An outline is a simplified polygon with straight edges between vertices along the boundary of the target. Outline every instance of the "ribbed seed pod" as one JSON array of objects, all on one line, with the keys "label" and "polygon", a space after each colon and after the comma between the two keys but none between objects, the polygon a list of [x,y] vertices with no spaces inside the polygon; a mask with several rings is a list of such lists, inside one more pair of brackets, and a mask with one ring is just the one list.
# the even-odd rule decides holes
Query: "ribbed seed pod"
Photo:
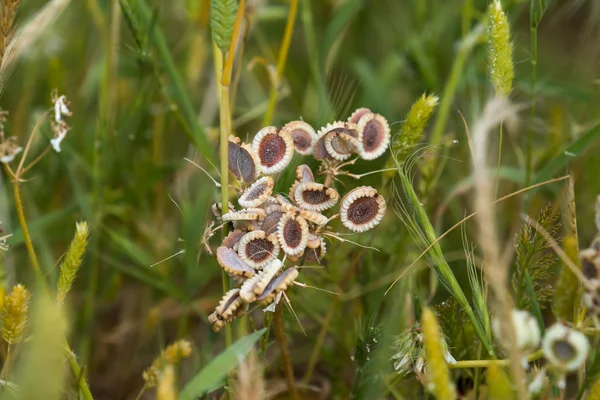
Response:
[{"label": "ribbed seed pod", "polygon": [[267,235],[263,230],[255,230],[244,235],[241,239],[239,243],[238,253],[240,257],[246,264],[255,269],[259,269],[271,262],[279,253],[279,244],[275,234]]},{"label": "ribbed seed pod", "polygon": [[252,143],[252,147],[260,159],[261,172],[266,175],[274,174],[280,172],[289,165],[294,153],[294,145],[289,132],[283,131],[279,131],[273,126],[262,128],[256,135]]},{"label": "ribbed seed pod", "polygon": [[294,199],[300,208],[312,211],[324,211],[334,206],[339,199],[339,194],[335,189],[326,187],[322,184],[313,182],[304,182],[295,186]]},{"label": "ribbed seed pod", "polygon": [[354,189],[344,196],[340,205],[340,218],[344,226],[355,232],[364,232],[371,229],[380,223],[386,211],[386,203],[384,198],[378,194],[374,188],[366,186],[362,186]]},{"label": "ribbed seed pod", "polygon": [[285,213],[280,220],[277,233],[280,245],[284,252],[289,255],[297,255],[303,252],[307,244],[309,231],[308,230],[308,225],[305,219],[292,213]]}]

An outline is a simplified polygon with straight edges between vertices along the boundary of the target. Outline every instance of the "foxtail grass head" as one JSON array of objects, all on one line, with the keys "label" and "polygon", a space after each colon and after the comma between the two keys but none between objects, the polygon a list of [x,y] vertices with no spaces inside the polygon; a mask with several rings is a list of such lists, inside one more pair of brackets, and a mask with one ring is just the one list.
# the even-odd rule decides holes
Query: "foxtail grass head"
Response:
[{"label": "foxtail grass head", "polygon": [[496,96],[504,97],[508,97],[512,91],[514,75],[513,45],[510,35],[510,28],[507,17],[502,8],[500,0],[493,0],[488,9],[488,36],[489,76]]},{"label": "foxtail grass head", "polygon": [[424,308],[422,318],[422,325],[426,354],[428,363],[429,385],[432,391],[438,399],[447,399],[449,400],[456,399],[456,393],[455,388],[450,379],[450,375],[444,351],[442,333],[434,313],[430,308]]},{"label": "foxtail grass head", "polygon": [[30,293],[23,285],[19,284],[14,286],[11,292],[5,296],[3,309],[1,317],[1,330],[3,339],[9,344],[17,343],[23,341],[23,334],[27,323]]},{"label": "foxtail grass head", "polygon": [[144,381],[147,388],[154,387],[158,384],[161,376],[167,367],[177,365],[181,360],[190,356],[192,352],[192,346],[189,341],[181,339],[165,348],[161,354],[154,360],[152,364],[143,374]]},{"label": "foxtail grass head", "polygon": [[57,302],[62,303],[70,290],[75,279],[82,262],[88,242],[89,232],[89,228],[86,221],[76,223],[76,232],[62,263],[60,267],[60,275],[57,287]]}]

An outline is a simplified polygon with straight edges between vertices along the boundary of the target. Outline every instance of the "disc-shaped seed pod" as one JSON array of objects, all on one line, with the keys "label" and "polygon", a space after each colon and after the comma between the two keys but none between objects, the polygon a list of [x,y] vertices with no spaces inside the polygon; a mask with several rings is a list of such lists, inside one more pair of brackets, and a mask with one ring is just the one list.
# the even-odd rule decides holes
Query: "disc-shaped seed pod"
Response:
[{"label": "disc-shaped seed pod", "polygon": [[231,323],[234,320],[242,316],[246,313],[248,309],[248,305],[244,303],[233,312],[233,314],[226,319],[222,319],[217,313],[216,311],[209,315],[208,319],[212,326],[213,331],[218,332],[227,324]]},{"label": "disc-shaped seed pod", "polygon": [[261,301],[265,303],[270,303],[275,297],[277,293],[282,292],[286,290],[291,286],[298,276],[299,272],[296,268],[289,268],[284,271],[278,276],[271,280],[262,292],[256,299],[256,301]]},{"label": "disc-shaped seed pod", "polygon": [[321,226],[326,225],[329,220],[326,216],[316,211],[308,210],[304,209],[300,209],[299,211],[299,215],[308,221],[318,225]]},{"label": "disc-shaped seed pod", "polygon": [[296,180],[291,186],[289,192],[289,197],[290,199],[294,199],[295,197],[295,193],[296,189],[301,182],[298,180]]},{"label": "disc-shaped seed pod", "polygon": [[239,138],[230,136],[228,146],[228,164],[229,172],[231,173],[237,178],[247,183],[254,181],[260,172],[260,161],[257,154],[250,145],[241,143]]},{"label": "disc-shaped seed pod", "polygon": [[348,134],[340,132],[331,132],[326,135],[324,142],[327,152],[335,159],[341,161],[348,159],[353,153],[361,152],[361,142],[356,138]]},{"label": "disc-shaped seed pod", "polygon": [[326,125],[327,126],[321,128],[317,134],[317,140],[314,147],[313,153],[314,157],[318,160],[326,159],[331,160],[335,158],[333,154],[329,153],[326,144],[326,140],[329,135],[335,133],[341,133],[357,139],[359,138],[358,127],[353,123],[337,121]]},{"label": "disc-shaped seed pod", "polygon": [[258,208],[250,208],[237,211],[232,211],[227,213],[222,216],[222,221],[250,221],[261,220],[265,218],[266,214],[265,210]]},{"label": "disc-shaped seed pod", "polygon": [[364,232],[371,229],[380,223],[386,211],[386,203],[384,198],[378,194],[374,188],[366,186],[362,186],[354,189],[344,196],[340,204],[340,218],[344,226],[355,232]]},{"label": "disc-shaped seed pod", "polygon": [[371,110],[363,107],[364,108],[359,108],[353,112],[349,118],[348,117],[348,122],[355,123],[353,124],[358,124],[359,121],[362,116],[368,113],[371,113]]},{"label": "disc-shaped seed pod", "polygon": [[288,132],[293,141],[294,147],[297,153],[303,155],[310,155],[313,151],[313,146],[317,139],[317,135],[313,127],[309,124],[303,121],[291,121],[282,128],[282,131]]},{"label": "disc-shaped seed pod", "polygon": [[320,237],[312,233],[309,233],[309,235],[307,243],[307,248],[310,249],[315,249],[319,247],[320,245]]},{"label": "disc-shaped seed pod", "polygon": [[238,202],[241,206],[246,208],[251,207],[257,207],[263,204],[271,195],[273,190],[274,182],[272,178],[268,176],[260,178],[251,184],[243,193],[238,200]]},{"label": "disc-shaped seed pod", "polygon": [[237,249],[237,246],[240,240],[246,233],[246,232],[237,229],[232,231],[223,239],[223,241],[221,245],[230,249]]},{"label": "disc-shaped seed pod", "polygon": [[322,237],[318,237],[319,246],[312,248],[308,248],[305,250],[306,256],[306,262],[319,262],[325,255],[327,250],[325,242]]},{"label": "disc-shaped seed pod", "polygon": [[306,246],[308,238],[308,225],[305,219],[300,216],[297,216],[293,213],[285,213],[279,221],[277,236],[281,247],[285,253],[293,256],[301,253]]},{"label": "disc-shaped seed pod", "polygon": [[220,246],[217,250],[217,260],[219,264],[228,275],[237,282],[242,282],[249,278],[253,277],[256,273],[254,269],[246,264],[235,251],[224,246]]},{"label": "disc-shaped seed pod", "polygon": [[379,114],[367,113],[360,118],[358,125],[359,139],[362,145],[360,153],[361,158],[367,160],[371,160],[379,157],[385,152],[390,142],[390,128],[386,119]]},{"label": "disc-shaped seed pod", "polygon": [[300,208],[312,211],[322,211],[333,207],[339,199],[339,194],[335,189],[326,187],[322,184],[313,182],[304,182],[297,185],[295,189],[294,199]]},{"label": "disc-shaped seed pod", "polygon": [[243,302],[239,295],[240,289],[236,288],[232,289],[225,294],[216,308],[215,311],[217,315],[221,319],[227,319],[232,316],[238,307],[242,306]]},{"label": "disc-shaped seed pod", "polygon": [[257,133],[252,143],[252,147],[258,156],[260,162],[261,172],[266,175],[278,173],[288,166],[293,156],[294,146],[292,139],[288,131],[278,131],[276,127],[270,126],[262,129]]},{"label": "disc-shaped seed pod", "polygon": [[[278,229],[278,225],[281,218],[284,214],[282,211],[273,211],[275,212],[268,213],[264,220],[263,220],[261,224],[261,228],[267,235],[276,234]],[[276,206],[271,206],[274,207]]]},{"label": "disc-shaped seed pod", "polygon": [[279,244],[275,235],[267,235],[263,230],[255,230],[244,235],[239,242],[238,253],[240,257],[246,264],[258,270],[276,258],[279,253]]},{"label": "disc-shaped seed pod", "polygon": [[296,175],[297,179],[301,182],[314,182],[315,180],[314,175],[312,171],[308,165],[304,164],[300,165],[296,168]]}]

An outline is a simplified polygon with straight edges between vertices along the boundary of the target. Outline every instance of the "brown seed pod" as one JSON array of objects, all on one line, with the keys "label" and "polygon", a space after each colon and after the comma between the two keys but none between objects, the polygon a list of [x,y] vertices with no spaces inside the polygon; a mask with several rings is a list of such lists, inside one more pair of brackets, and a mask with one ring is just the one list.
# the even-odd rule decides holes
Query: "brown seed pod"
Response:
[{"label": "brown seed pod", "polygon": [[301,182],[315,182],[314,174],[308,165],[304,164],[300,165],[296,168],[296,175],[297,179]]},{"label": "brown seed pod", "polygon": [[385,152],[390,142],[390,128],[386,119],[379,114],[367,113],[360,118],[358,125],[359,138],[358,138],[362,145],[359,155],[366,160],[371,160],[379,157]]},{"label": "brown seed pod", "polygon": [[279,253],[279,245],[275,235],[267,235],[263,230],[255,230],[244,235],[239,242],[238,253],[240,257],[246,264],[258,270],[276,258]]},{"label": "brown seed pod", "polygon": [[269,283],[274,279],[281,269],[283,265],[281,261],[277,259],[274,259],[261,271],[254,277],[245,282],[240,289],[240,296],[243,301],[247,303],[251,303],[255,301],[257,296],[261,295]]},{"label": "brown seed pod", "polygon": [[596,249],[592,248],[580,250],[580,256],[582,268],[583,275],[589,280],[595,280],[600,279],[600,255]]},{"label": "brown seed pod", "polygon": [[281,247],[285,253],[293,256],[301,253],[306,246],[308,238],[308,225],[305,219],[300,216],[297,216],[293,213],[285,213],[279,221],[277,236]]},{"label": "brown seed pod", "polygon": [[306,262],[319,262],[325,255],[327,251],[326,244],[322,237],[318,237],[318,246],[313,248],[306,249]]},{"label": "brown seed pod", "polygon": [[296,180],[291,186],[289,192],[289,198],[294,199],[295,195],[296,188],[297,188],[300,183],[300,181]]},{"label": "brown seed pod", "polygon": [[339,194],[335,189],[326,187],[322,184],[313,182],[307,182],[303,183],[300,183],[296,186],[294,194],[294,199],[300,208],[312,211],[323,211],[332,207],[336,204],[339,199]]},{"label": "brown seed pod", "polygon": [[237,229],[232,231],[223,239],[222,246],[231,249],[237,249],[237,246],[240,240],[246,233],[246,232]]},{"label": "brown seed pod", "polygon": [[317,135],[313,127],[304,121],[291,121],[282,128],[282,131],[288,132],[292,140],[297,153],[303,155],[310,155],[313,151],[313,146],[317,139]]},{"label": "brown seed pod", "polygon": [[249,278],[253,277],[256,273],[254,269],[246,264],[235,251],[226,247],[222,246],[217,249],[217,260],[219,264],[228,275],[238,283],[242,282]]},{"label": "brown seed pod", "polygon": [[243,304],[237,308],[229,318],[225,319],[221,318],[216,311],[209,315],[208,319],[212,326],[213,331],[218,332],[227,324],[231,323],[234,320],[240,317],[246,313],[248,309],[248,304]]},{"label": "brown seed pod", "polygon": [[[281,218],[285,213],[281,211],[276,211],[274,212],[268,213],[264,220],[263,220],[261,224],[261,228],[267,235],[276,234],[278,229],[278,225]],[[270,206],[273,207],[277,207],[282,208],[279,206]]]},{"label": "brown seed pod", "polygon": [[340,132],[331,132],[325,136],[325,146],[328,153],[335,159],[341,161],[348,159],[354,152],[361,152],[361,142],[348,134]]},{"label": "brown seed pod", "polygon": [[329,152],[326,143],[327,136],[334,133],[347,135],[358,139],[358,129],[356,125],[352,123],[338,121],[327,125],[321,128],[317,134],[317,140],[314,147],[313,153],[314,157],[318,160],[326,159],[330,160],[335,159],[335,155],[330,153]]},{"label": "brown seed pod", "polygon": [[228,154],[228,162],[229,172],[233,174],[236,178],[248,183],[254,181],[260,173],[260,160],[254,150],[247,144],[242,144],[239,138],[232,136],[229,137]]},{"label": "brown seed pod", "polygon": [[272,178],[268,176],[260,178],[251,184],[243,193],[238,200],[238,202],[241,206],[246,208],[253,207],[257,207],[263,204],[271,195],[273,190],[274,182]]},{"label": "brown seed pod", "polygon": [[265,218],[266,214],[265,210],[258,208],[248,208],[238,211],[232,211],[227,213],[222,216],[222,221],[250,221],[261,220]]},{"label": "brown seed pod", "polygon": [[359,121],[362,116],[368,113],[371,113],[371,110],[363,107],[364,108],[359,108],[353,112],[349,118],[348,117],[348,122],[355,123],[353,124],[358,124]]},{"label": "brown seed pod", "polygon": [[256,299],[256,301],[262,301],[265,303],[270,303],[275,297],[277,293],[282,292],[288,289],[298,277],[299,273],[297,269],[292,267],[284,271],[278,276],[271,280],[266,286],[262,292]]},{"label": "brown seed pod", "polygon": [[237,308],[241,306],[243,302],[239,295],[240,289],[236,288],[232,289],[225,294],[216,308],[215,311],[220,319],[227,319],[233,315]]},{"label": "brown seed pod", "polygon": [[354,189],[344,196],[340,204],[340,218],[344,226],[355,232],[364,232],[371,229],[380,223],[386,211],[386,203],[384,198],[378,194],[374,188],[366,186],[362,186]]},{"label": "brown seed pod", "polygon": [[278,131],[276,127],[270,126],[262,129],[257,133],[252,143],[252,147],[260,159],[261,172],[266,175],[278,173],[288,166],[293,156],[294,146],[292,139],[288,131]]}]

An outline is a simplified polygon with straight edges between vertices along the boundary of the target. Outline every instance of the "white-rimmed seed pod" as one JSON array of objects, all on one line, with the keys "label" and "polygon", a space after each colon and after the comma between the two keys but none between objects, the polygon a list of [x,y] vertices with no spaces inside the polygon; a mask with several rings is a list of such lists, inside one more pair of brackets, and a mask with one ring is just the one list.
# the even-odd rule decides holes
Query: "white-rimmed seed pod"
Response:
[{"label": "white-rimmed seed pod", "polygon": [[310,249],[315,249],[319,247],[320,245],[320,237],[312,233],[309,233],[309,235],[307,243],[307,248]]},{"label": "white-rimmed seed pod", "polygon": [[334,206],[339,199],[339,194],[335,189],[326,187],[322,184],[313,182],[305,182],[303,183],[299,183],[295,188],[294,195],[294,199],[300,208],[313,211],[324,211]]},{"label": "white-rimmed seed pod", "polygon": [[308,225],[305,219],[300,216],[297,216],[293,213],[288,212],[282,216],[279,222],[277,234],[281,248],[286,254],[293,256],[302,253],[307,244],[309,231],[308,229]]},{"label": "white-rimmed seed pod", "polygon": [[361,143],[361,148],[359,154],[363,159],[368,160],[376,159],[384,153],[388,147],[390,142],[390,128],[386,119],[379,114],[367,113],[362,116],[358,123],[359,140]]},{"label": "white-rimmed seed pod", "polygon": [[352,153],[361,152],[361,142],[356,138],[348,134],[340,132],[330,132],[325,137],[324,141],[327,152],[335,159],[339,161],[345,160],[351,157]]},{"label": "white-rimmed seed pod", "polygon": [[263,230],[255,230],[244,235],[240,240],[238,249],[238,253],[240,257],[246,264],[258,270],[276,258],[279,253],[279,244],[275,235],[267,235]]},{"label": "white-rimmed seed pod", "polygon": [[298,180],[296,180],[291,186],[289,192],[289,198],[294,199],[295,195],[295,193],[296,189],[301,182]]},{"label": "white-rimmed seed pod", "polygon": [[222,243],[221,246],[236,250],[239,242],[242,237],[247,233],[241,230],[237,229],[232,231],[224,238]]},{"label": "white-rimmed seed pod", "polygon": [[231,135],[229,138],[228,151],[228,167],[230,172],[237,178],[247,183],[254,181],[261,171],[260,160],[255,152],[250,145],[241,143],[240,139]]},{"label": "white-rimmed seed pod", "polygon": [[319,262],[325,255],[327,250],[325,242],[322,237],[318,237],[318,246],[314,247],[307,248],[305,251],[306,257],[306,262]]},{"label": "white-rimmed seed pod", "polygon": [[[533,350],[539,346],[540,340],[540,330],[535,317],[528,312],[524,310],[513,309],[511,315],[517,339],[517,345],[520,349]],[[492,325],[492,327],[497,339],[502,337],[501,324],[505,322],[494,318]]]},{"label": "white-rimmed seed pod", "polygon": [[342,224],[347,228],[355,232],[364,232],[371,229],[380,223],[384,216],[386,211],[386,204],[385,200],[374,188],[367,186],[362,186],[354,189],[344,196],[340,204],[340,209],[339,213]]},{"label": "white-rimmed seed pod", "polygon": [[582,272],[585,277],[589,280],[595,280],[600,279],[600,255],[596,249],[592,248],[580,250],[580,257],[582,268]]},{"label": "white-rimmed seed pod", "polygon": [[320,226],[326,225],[329,220],[326,216],[316,211],[308,210],[304,209],[300,209],[299,211],[299,215],[306,220]]},{"label": "white-rimmed seed pod", "polygon": [[542,348],[545,358],[556,368],[563,371],[573,371],[578,369],[586,361],[589,351],[589,343],[584,334],[561,323],[556,323],[547,329],[542,342]]},{"label": "white-rimmed seed pod", "polygon": [[246,264],[234,250],[224,246],[220,246],[217,250],[217,260],[219,264],[228,275],[238,283],[244,282],[247,279],[253,277],[256,273],[254,269]]},{"label": "white-rimmed seed pod", "polygon": [[[216,218],[220,220],[222,216],[222,202],[216,202],[218,203],[214,203],[211,207],[211,210]],[[233,204],[229,202],[228,205],[228,211],[235,211],[235,208]]]},{"label": "white-rimmed seed pod", "polygon": [[309,124],[303,121],[292,121],[285,125],[281,130],[289,133],[294,145],[294,147],[297,153],[303,155],[310,155],[313,151],[313,146],[317,139],[317,135],[313,127]]},{"label": "white-rimmed seed pod", "polygon": [[266,175],[278,173],[288,166],[293,156],[294,146],[292,139],[288,131],[278,131],[276,127],[269,126],[260,130],[256,135],[252,143],[252,147],[258,156],[260,162],[261,172]]},{"label": "white-rimmed seed pod", "polygon": [[[275,212],[268,213],[264,220],[263,220],[261,224],[261,228],[267,235],[276,234],[278,229],[278,225],[281,218],[285,213],[281,211],[273,211]],[[278,206],[277,207],[282,208]]]},{"label": "white-rimmed seed pod", "polygon": [[348,122],[355,123],[353,124],[358,124],[359,121],[362,116],[368,113],[371,113],[371,110],[363,107],[364,108],[359,108],[352,113],[348,119]]},{"label": "white-rimmed seed pod", "polygon": [[296,178],[301,182],[315,182],[314,174],[313,173],[309,166],[305,164],[301,164],[303,165],[299,165],[296,169]]},{"label": "white-rimmed seed pod", "polygon": [[222,221],[250,221],[261,220],[266,217],[266,213],[264,209],[256,208],[249,208],[237,211],[232,211],[222,215]]},{"label": "white-rimmed seed pod", "polygon": [[215,311],[217,315],[221,319],[229,319],[239,307],[243,305],[243,302],[239,295],[240,290],[238,287],[227,292],[223,297],[216,308]]},{"label": "white-rimmed seed pod", "polygon": [[327,143],[328,136],[335,133],[340,134],[344,134],[354,138],[358,139],[358,127],[353,123],[337,121],[337,122],[327,124],[326,126],[321,128],[317,134],[317,139],[313,151],[314,158],[318,160],[326,159],[331,160],[335,159],[336,154],[331,154],[328,150],[326,142]]},{"label": "white-rimmed seed pod", "polygon": [[272,178],[268,176],[265,176],[260,178],[251,184],[243,193],[238,200],[238,203],[243,207],[248,208],[257,207],[263,204],[271,195],[273,190],[274,182]]},{"label": "white-rimmed seed pod", "polygon": [[252,291],[256,296],[260,296],[263,292],[267,286],[276,276],[279,272],[283,266],[282,261],[275,259],[262,271],[256,281],[256,284],[252,286]]},{"label": "white-rimmed seed pod", "polygon": [[292,267],[285,270],[278,276],[272,279],[265,288],[262,292],[256,299],[256,301],[262,301],[263,304],[270,303],[275,297],[278,293],[286,291],[293,283],[296,279],[298,277],[299,273],[297,269]]}]

